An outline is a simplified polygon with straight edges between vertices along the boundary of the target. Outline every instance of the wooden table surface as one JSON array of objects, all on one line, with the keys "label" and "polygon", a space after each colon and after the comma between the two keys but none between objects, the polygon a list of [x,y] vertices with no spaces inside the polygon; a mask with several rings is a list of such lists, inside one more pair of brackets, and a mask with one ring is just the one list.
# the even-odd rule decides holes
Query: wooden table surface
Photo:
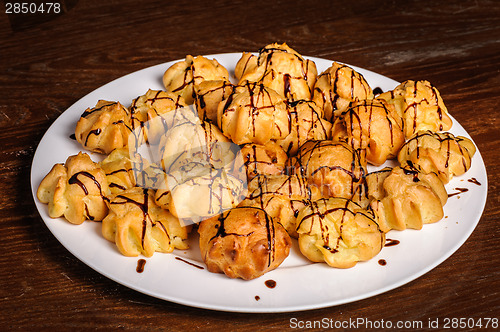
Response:
[{"label": "wooden table surface", "polygon": [[[181,4],[174,1],[125,1],[69,0],[61,3],[61,14],[6,14],[2,7],[0,21],[0,329],[136,329],[195,330],[278,330],[292,328],[292,318],[305,323],[322,320],[345,321],[360,319],[375,321],[423,321],[425,330],[428,320],[460,318],[472,318],[485,324],[488,318],[500,319],[500,192],[498,187],[500,148],[500,2],[491,0],[415,1],[353,1],[279,2],[233,0],[213,3],[195,0]],[[477,227],[468,240],[447,260],[423,276],[403,286],[383,294],[343,305],[301,312],[266,314],[229,313],[189,307],[150,297],[116,283],[96,272],[69,253],[48,230],[38,213],[31,195],[29,175],[34,151],[45,132],[58,116],[81,97],[112,80],[140,69],[193,54],[254,51],[272,42],[285,42],[303,54],[341,61],[380,73],[398,81],[409,79],[427,79],[439,89],[451,113],[471,135],[484,158],[488,175],[488,197],[483,215]]]}]

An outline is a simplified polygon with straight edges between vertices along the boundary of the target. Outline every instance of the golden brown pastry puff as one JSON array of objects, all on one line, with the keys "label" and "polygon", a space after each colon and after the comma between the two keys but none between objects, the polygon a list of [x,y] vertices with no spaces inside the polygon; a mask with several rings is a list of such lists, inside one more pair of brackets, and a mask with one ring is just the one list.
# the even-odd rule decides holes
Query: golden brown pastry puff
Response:
[{"label": "golden brown pastry puff", "polygon": [[428,131],[420,131],[410,137],[401,150],[398,156],[398,160],[402,166],[411,165],[426,173],[436,172],[445,185],[449,182],[453,176],[458,176],[463,174],[471,167],[471,160],[476,151],[476,147],[470,139],[460,136],[455,137],[453,134],[447,132],[439,133]]},{"label": "golden brown pastry puff", "polygon": [[309,140],[325,140],[329,138],[332,124],[323,118],[323,110],[316,105],[313,101],[300,100],[296,101],[288,102],[291,120],[291,133],[285,138],[278,141],[288,155],[292,156],[296,154],[300,146]]},{"label": "golden brown pastry puff", "polygon": [[[131,125],[135,135],[136,136],[142,135],[146,142],[155,144],[166,131],[169,130],[176,118],[181,116],[184,111],[187,104],[181,96],[171,93],[163,91],[150,89],[145,94],[140,96],[133,100],[130,108],[131,120]],[[142,138],[139,140],[142,142]]]},{"label": "golden brown pastry puff", "polygon": [[126,256],[137,256],[141,254],[147,257],[151,257],[155,251],[160,252],[171,252],[175,249],[188,249],[187,239],[189,228],[181,226],[178,219],[174,217],[171,213],[157,206],[154,201],[154,191],[137,187],[133,187],[122,192],[114,196],[109,203],[110,208],[110,212],[102,222],[102,234],[108,240],[115,243],[122,254]]},{"label": "golden brown pastry puff", "polygon": [[145,159],[139,154],[132,152],[127,148],[120,148],[112,151],[105,159],[100,162],[101,167],[105,171],[111,193],[116,194],[122,191],[136,186],[144,188],[155,189],[162,189],[166,188],[166,175],[160,165],[150,163],[147,159]]},{"label": "golden brown pastry puff", "polygon": [[163,83],[167,92],[171,92],[182,96],[187,104],[193,104],[195,99],[195,92],[194,87],[204,81],[209,80],[220,80],[229,81],[229,74],[226,68],[219,64],[217,60],[213,59],[209,59],[200,55],[195,57],[187,55],[185,59],[174,64],[166,70],[163,76]]},{"label": "golden brown pastry puff", "polygon": [[184,165],[195,162],[210,166],[216,168],[224,167],[233,161],[235,157],[236,150],[239,150],[237,145],[232,143],[218,128],[215,124],[201,120],[198,116],[194,107],[190,106],[182,111],[182,117],[176,118],[172,127],[162,136],[158,147],[159,153],[159,157],[162,166],[167,173],[177,170]]},{"label": "golden brown pastry puff", "polygon": [[338,197],[349,198],[359,203],[364,198],[364,177],[366,173],[366,164],[362,163],[357,152],[349,145],[343,142],[325,141],[310,141],[302,145],[295,159],[295,167],[299,169],[306,177],[311,185],[317,186],[325,197]]},{"label": "golden brown pastry puff", "polygon": [[367,188],[366,194],[367,198],[370,202],[373,200],[380,200],[385,196],[385,192],[383,188],[383,183],[386,177],[392,172],[393,168],[391,167],[386,167],[369,173],[365,176],[365,180]]},{"label": "golden brown pastry puff", "polygon": [[346,65],[335,62],[331,66],[318,76],[317,80],[314,87],[312,100],[320,107],[324,109],[325,115],[325,119],[333,123],[336,117],[346,110],[351,102],[358,100],[365,100],[373,97],[373,93],[371,88],[363,76],[350,67]]},{"label": "golden brown pastry puff", "polygon": [[164,189],[160,189],[156,190],[155,195],[155,203],[160,207],[164,209],[169,210],[171,198],[170,194],[170,190],[167,188],[162,188]]},{"label": "golden brown pastry puff", "polygon": [[246,169],[247,175],[249,181],[256,176],[260,174],[280,174],[284,172],[286,163],[288,158],[287,155],[277,143],[271,141],[265,145],[252,143],[246,144],[241,147],[240,153],[243,158]]},{"label": "golden brown pastry puff", "polygon": [[182,220],[185,224],[196,222],[219,214],[238,205],[243,200],[247,193],[246,188],[246,174],[235,172],[230,168],[224,168],[214,169],[194,162],[184,166],[179,169],[168,174],[167,186],[170,191],[169,193],[160,192],[165,196],[163,201],[160,196],[156,197],[158,202],[168,207],[172,214]]},{"label": "golden brown pastry puff", "polygon": [[231,278],[241,278],[247,280],[254,279],[278,267],[288,255],[291,247],[291,240],[288,234],[281,224],[277,223],[262,209],[249,207],[233,208],[222,214],[203,221],[199,224],[200,244],[201,254],[209,272],[224,273]]},{"label": "golden brown pastry puff", "polygon": [[397,111],[403,119],[404,123],[404,129],[406,138],[410,137],[415,133],[422,130],[441,131],[445,131],[450,129],[452,125],[452,121],[448,114],[447,109],[438,90],[429,81],[418,81],[408,80],[398,85],[395,89],[381,94],[376,98],[385,99],[390,103],[395,105]]},{"label": "golden brown pastry puff", "polygon": [[113,150],[117,148],[126,147],[128,143],[129,136],[132,132],[129,111],[118,102],[99,100],[95,107],[84,111],[76,125],[75,132],[76,140],[86,149],[97,153],[108,154]]},{"label": "golden brown pastry puff", "polygon": [[112,194],[115,194],[119,192],[136,186],[134,171],[134,165],[129,155],[129,148],[120,148],[114,150],[102,161],[100,163],[101,168],[105,171],[109,187]]},{"label": "golden brown pastry puff", "polygon": [[207,81],[204,81],[194,87],[195,95],[195,103],[200,119],[217,124],[217,110],[219,103],[225,101],[232,93],[235,86],[228,81],[222,80],[211,80]]},{"label": "golden brown pastry puff", "polygon": [[241,202],[239,206],[250,206],[262,208],[276,221],[283,225],[291,237],[297,238],[296,227],[296,218],[300,210],[307,205],[309,201],[322,198],[317,187],[310,187],[306,179],[297,174],[290,175],[281,174],[277,175],[259,175],[249,182],[248,187],[249,196]]},{"label": "golden brown pastry puff", "polygon": [[261,84],[253,83],[248,83],[244,85],[235,87],[233,94],[229,96],[225,102],[221,102],[218,107],[218,124],[223,133],[235,143],[240,144],[252,143],[265,144],[272,140],[284,138],[290,133],[290,117],[287,106],[284,99],[272,89],[268,88]]},{"label": "golden brown pastry puff", "polygon": [[40,184],[37,191],[37,197],[43,203],[48,203],[48,209],[50,217],[55,218],[64,216],[71,224],[80,224],[87,220],[100,221],[108,214],[108,208],[106,204],[107,197],[110,193],[105,173],[101,167],[96,163],[92,161],[88,155],[80,152],[78,155],[74,155],[69,157],[64,164],[56,164],[45,177]]},{"label": "golden brown pastry puff", "polygon": [[284,98],[290,100],[311,99],[311,93],[317,74],[317,68],[313,61],[305,59],[297,52],[291,48],[286,43],[282,44],[270,44],[259,50],[258,56],[250,53],[244,53],[238,62],[235,69],[235,75],[240,84],[248,82],[253,82],[260,83],[276,91]]},{"label": "golden brown pastry puff", "polygon": [[[447,194],[443,184],[435,173],[422,173],[415,169],[407,167],[406,168],[396,167],[389,172],[385,172],[382,176],[379,176],[378,181],[382,181],[381,185],[374,185],[369,187],[369,192],[374,190],[379,192],[368,194],[372,197],[383,197],[371,202],[370,206],[378,217],[378,223],[381,229],[386,232],[392,229],[399,230],[403,230],[407,228],[416,229],[421,229],[424,224],[433,223],[439,221],[443,216],[443,207],[447,200]],[[370,184],[372,181],[366,181]]]},{"label": "golden brown pastry puff", "polygon": [[355,102],[343,113],[337,118],[333,126],[332,133],[332,140],[345,141],[355,149],[359,151],[362,158],[366,157],[367,162],[374,165],[381,165],[388,159],[392,159],[396,157],[401,147],[404,143],[405,139],[401,117],[397,114],[393,106],[388,104],[385,100],[371,99]]},{"label": "golden brown pastry puff", "polygon": [[297,231],[299,235],[298,241],[300,250],[308,259],[314,262],[325,262],[330,266],[338,268],[351,268],[360,261],[366,261],[378,254],[385,244],[385,235],[380,229],[372,212],[364,209],[350,200],[341,198],[330,198],[314,201],[299,212],[297,219]]}]

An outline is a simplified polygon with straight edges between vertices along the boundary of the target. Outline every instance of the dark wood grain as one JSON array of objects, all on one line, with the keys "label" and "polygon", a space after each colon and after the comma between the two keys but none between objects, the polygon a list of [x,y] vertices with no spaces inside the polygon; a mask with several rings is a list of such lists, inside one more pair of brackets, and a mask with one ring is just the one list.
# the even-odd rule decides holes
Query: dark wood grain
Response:
[{"label": "dark wood grain", "polygon": [[[444,317],[500,318],[500,191],[498,187],[500,148],[500,2],[491,0],[463,1],[382,1],[310,2],[221,1],[214,4],[203,1],[178,2],[125,0],[119,2],[87,1],[65,1],[64,13],[52,17],[0,14],[0,329],[134,329],[199,330],[230,329],[234,331],[285,329],[290,326],[290,318],[306,321],[328,318],[336,321],[361,318],[390,321],[424,321]],[[488,175],[488,197],[484,213],[475,231],[462,247],[446,261],[417,280],[381,295],[340,306],[303,312],[259,315],[218,312],[187,307],[146,296],[118,284],[97,273],[70,254],[52,235],[39,217],[31,196],[29,177],[32,158],[37,145],[46,130],[61,113],[79,99],[107,82],[136,70],[193,54],[252,51],[272,42],[286,42],[303,54],[341,61],[377,72],[399,81],[410,79],[427,79],[438,87],[451,113],[473,137],[486,164]]]}]

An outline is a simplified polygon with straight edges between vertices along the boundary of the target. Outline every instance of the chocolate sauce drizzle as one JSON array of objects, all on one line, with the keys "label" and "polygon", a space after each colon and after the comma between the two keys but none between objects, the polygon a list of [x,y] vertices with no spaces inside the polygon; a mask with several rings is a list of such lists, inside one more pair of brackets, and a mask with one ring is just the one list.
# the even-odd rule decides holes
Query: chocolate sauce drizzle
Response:
[{"label": "chocolate sauce drizzle", "polygon": [[[110,204],[125,204],[130,203],[136,206],[142,211],[143,215],[141,237],[141,246],[144,250],[144,244],[148,222],[154,227],[158,225],[162,228],[167,237],[169,237],[167,230],[161,221],[153,220],[149,214],[149,189],[143,189],[143,202],[136,201],[129,197],[125,194],[117,195],[115,200],[111,201]],[[116,200],[120,198],[120,201]]]},{"label": "chocolate sauce drizzle", "polygon": [[123,186],[113,182],[111,182],[110,184],[109,182],[109,187],[112,188],[117,188],[121,190],[126,190],[127,188]]},{"label": "chocolate sauce drizzle", "polygon": [[97,129],[92,130],[88,133],[85,141],[84,144],[86,147],[88,144],[88,140],[91,135],[93,135],[97,136],[101,134],[101,128],[97,128]]},{"label": "chocolate sauce drizzle", "polygon": [[473,177],[473,178],[468,179],[467,181],[469,182],[477,185],[480,186],[481,184],[477,179]]},{"label": "chocolate sauce drizzle", "polygon": [[[314,175],[321,172],[338,170],[346,174],[351,178],[350,185],[350,198],[354,200],[361,199],[366,192],[367,188],[365,180],[366,172],[365,168],[362,164],[358,151],[352,151],[349,146],[344,143],[331,141],[315,141],[305,148],[300,149],[296,159],[296,164],[298,167],[300,174],[305,177]],[[313,155],[320,155],[330,148],[340,146],[345,149],[348,149],[352,157],[349,170],[339,165],[324,165],[312,170],[310,163]]]},{"label": "chocolate sauce drizzle", "polygon": [[192,61],[188,62],[186,58],[186,62],[189,64],[187,65],[184,71],[184,75],[183,82],[181,85],[171,91],[174,92],[174,93],[183,90],[186,86],[191,85],[194,83],[194,77],[195,79],[194,70],[194,61]]},{"label": "chocolate sauce drizzle", "polygon": [[[298,80],[303,79],[307,82],[310,69],[310,67],[312,64],[310,60],[305,59],[300,55],[298,53],[292,52],[286,49],[272,46],[267,46],[259,49],[258,53],[257,62],[257,66],[264,66],[264,76],[269,75],[274,75],[275,71],[269,68],[272,66],[274,54],[284,53],[292,55],[296,59],[300,62],[301,75],[297,77],[293,77],[288,73],[283,73],[283,80],[284,84],[283,89],[283,94],[286,99],[293,100],[293,96],[292,91],[293,80]],[[252,56],[250,56],[247,61],[244,67],[243,74],[247,67],[249,61]],[[309,94],[311,94],[311,90],[308,83],[307,85],[309,89]]]},{"label": "chocolate sauce drizzle", "polygon": [[176,256],[175,259],[183,262],[189,265],[202,270],[205,268],[201,266],[188,261],[178,256]]},{"label": "chocolate sauce drizzle", "polygon": [[[144,95],[134,99],[130,108],[130,120],[131,126],[130,131],[136,134],[136,135],[144,137],[147,144],[149,144],[149,131],[153,125],[150,121],[155,118],[159,118],[163,127],[164,132],[169,129],[170,126],[162,115],[164,112],[160,112],[157,110],[164,108],[156,103],[160,101],[168,100],[172,106],[172,111],[176,111],[184,106],[181,95],[172,96],[160,90],[147,92],[154,92],[153,96]],[[136,141],[138,145],[142,140],[137,137]],[[140,129],[137,133],[135,130]]]},{"label": "chocolate sauce drizzle", "polygon": [[[202,93],[198,92],[196,95],[196,99],[200,108],[205,109],[207,105],[206,106],[205,97],[209,94],[214,93],[219,90],[222,90],[222,99],[219,101],[221,102],[225,101],[227,97],[226,96],[226,91],[230,92],[229,93],[228,96],[230,96],[234,91],[234,86],[228,81],[223,81],[222,85],[209,90],[205,91]],[[202,121],[212,122],[212,120],[208,118],[206,113],[204,110],[202,113]]]},{"label": "chocolate sauce drizzle", "polygon": [[290,99],[292,97],[291,92],[291,76],[287,73],[283,75],[284,83],[284,95],[286,99]]},{"label": "chocolate sauce drizzle", "polygon": [[90,109],[85,110],[82,114],[81,117],[84,118],[88,117],[89,115],[102,110],[103,108],[112,106],[117,104],[117,102],[110,102],[112,103],[105,104],[99,107],[97,107]]},{"label": "chocolate sauce drizzle", "polygon": [[[443,130],[443,122],[442,124],[444,110],[439,106],[439,101],[438,92],[436,88],[431,84],[427,82],[428,85],[420,81],[415,81],[414,84],[413,98],[415,101],[407,105],[403,112],[405,119],[408,112],[413,111],[412,118],[413,133],[417,131],[417,121],[419,117],[419,106],[423,103],[437,107],[436,111],[438,115],[439,123],[439,131]],[[432,94],[431,96],[431,100],[422,97],[417,99],[420,84],[430,88]],[[394,90],[390,92],[393,100],[395,95]]]},{"label": "chocolate sauce drizzle", "polygon": [[[250,128],[254,137],[256,136],[257,128],[256,122],[260,112],[265,111],[275,115],[276,105],[272,101],[270,90],[262,84],[253,82],[248,82],[243,85],[238,86],[241,88],[245,88],[249,96],[249,104],[241,105],[249,111],[248,116],[251,120],[251,124]],[[243,92],[242,90],[237,88],[229,96],[226,101],[222,110],[222,122],[226,122],[225,118],[231,115],[228,114],[237,111],[233,108],[230,108],[233,100],[233,95]],[[273,122],[273,130],[278,130],[281,136],[282,133],[282,129],[277,122]],[[263,106],[256,106],[260,103]]]},{"label": "chocolate sauce drizzle", "polygon": [[[287,176],[283,175],[281,184],[276,187],[274,186],[270,186],[270,182],[279,178],[270,178],[264,175],[257,175],[251,182],[257,184],[257,188],[247,196],[249,200],[256,200],[259,204],[261,209],[266,210],[271,204],[275,200],[283,198],[287,201],[295,217],[297,216],[302,208],[310,202],[312,193],[305,178],[298,174],[293,174]],[[280,202],[281,205],[284,202]]]},{"label": "chocolate sauce drizzle", "polygon": [[470,189],[466,188],[455,188],[453,189],[458,191],[453,193],[448,194],[448,197],[451,197],[462,194],[463,193],[468,191]]},{"label": "chocolate sauce drizzle", "polygon": [[71,184],[76,184],[80,186],[80,187],[87,196],[89,193],[87,188],[83,182],[77,177],[81,175],[88,178],[92,180],[98,189],[100,194],[103,199],[107,198],[103,195],[101,186],[100,184],[92,174],[86,171],[82,171],[76,173],[72,175],[68,181],[68,184],[73,185]]},{"label": "chocolate sauce drizzle", "polygon": [[[244,160],[244,164],[247,169],[250,170],[252,174],[257,175],[259,172],[259,168],[261,165],[270,166],[276,163],[277,163],[277,161],[276,157],[273,158],[271,162],[263,159],[259,158],[257,148],[258,148],[256,144],[252,144],[250,145],[251,149],[252,150],[248,152],[243,156]],[[268,157],[273,157],[268,153],[267,153]]]},{"label": "chocolate sauce drizzle", "polygon": [[[109,108],[117,106],[119,108],[124,111],[127,116],[127,120],[130,115],[127,109],[122,106],[117,102],[110,102],[112,103],[105,104],[99,107],[95,107],[91,109],[86,110],[82,113],[81,118],[86,118],[90,115],[99,112],[104,111],[105,108]],[[88,146],[88,141],[91,136],[98,136],[103,133],[103,129],[97,128],[89,131],[86,136],[84,142],[82,136],[81,138],[84,146]],[[123,126],[129,131],[132,132],[132,130],[124,120],[120,120],[110,123],[114,126],[118,125]],[[76,139],[76,137],[73,133],[69,138]],[[110,112],[113,113],[117,110],[111,109]],[[110,128],[105,128],[107,132]]]},{"label": "chocolate sauce drizzle", "polygon": [[[350,101],[354,101],[360,99],[365,99],[372,92],[363,75],[357,72],[348,66],[339,63],[334,72],[334,76],[332,78],[332,71],[328,70],[319,75],[317,81],[321,80],[324,75],[326,78],[327,82],[330,82],[330,88],[325,91],[318,87],[315,87],[314,92],[322,95],[323,104],[331,104],[332,112],[330,116],[327,120],[333,123],[335,119],[335,114],[338,109],[337,101],[341,98],[349,98]],[[340,85],[348,83],[344,79],[340,80],[341,71],[342,72],[346,70],[350,71],[350,96],[340,96],[338,90]],[[359,97],[355,95],[356,86],[363,87],[363,93]],[[355,84],[355,82],[359,82],[359,84]]]},{"label": "chocolate sauce drizzle", "polygon": [[447,132],[439,133],[435,133],[431,131],[422,131],[410,138],[405,144],[405,146],[414,147],[414,150],[410,149],[406,149],[406,155],[407,163],[410,163],[410,152],[415,151],[417,160],[420,156],[421,141],[425,137],[432,137],[440,142],[440,151],[444,151],[446,157],[444,167],[449,169],[450,165],[450,160],[452,156],[452,149],[451,144],[453,143],[457,147],[461,157],[461,161],[465,173],[467,171],[471,162],[471,155],[467,149],[460,144],[463,139],[459,137],[456,137],[452,134]]},{"label": "chocolate sauce drizzle", "polygon": [[[81,188],[85,195],[89,195],[89,193],[88,189],[84,183],[82,183],[84,182],[77,177],[82,176],[83,176],[88,178],[92,180],[97,188],[98,188],[101,198],[105,201],[109,201],[109,200],[102,192],[101,184],[100,184],[94,176],[90,173],[86,171],[81,171],[72,175],[68,180],[68,184],[71,185],[76,184]],[[96,219],[91,215],[87,204],[84,202],[86,218],[92,221]]]},{"label": "chocolate sauce drizzle", "polygon": [[265,225],[267,233],[267,240],[268,262],[267,266],[269,267],[275,259],[276,248],[275,247],[275,228],[274,223],[267,213],[263,210],[259,208],[255,207],[236,207],[221,214],[220,214],[218,218],[219,224],[216,225],[217,231],[215,235],[208,241],[210,242],[217,238],[223,238],[227,236],[247,237],[253,234],[253,231],[247,234],[231,233],[227,233],[224,226],[225,221],[234,210],[242,208],[249,209],[255,209],[262,212],[265,217]]},{"label": "chocolate sauce drizzle", "polygon": [[[349,207],[349,203],[356,204],[346,198],[344,207],[337,207],[329,209],[326,209],[327,203],[327,199],[321,199],[310,203],[311,213],[302,217],[302,218],[296,228],[299,229],[304,221],[314,218],[310,225],[308,232],[312,232],[315,222],[318,222],[320,227],[322,240],[324,244],[323,248],[333,253],[340,251],[340,243],[343,239],[343,235],[342,232],[346,216],[349,215],[353,216],[359,213],[361,213],[375,222],[373,216],[368,214],[370,212],[365,213],[360,211],[356,212],[352,211]],[[341,214],[338,218],[340,225],[339,224],[338,236],[336,240],[336,244],[333,248],[328,245],[330,242],[330,232],[328,231],[328,227],[325,223],[325,218],[330,214],[339,212],[340,210]],[[380,232],[380,233],[382,237],[382,232]]]},{"label": "chocolate sauce drizzle", "polygon": [[[297,144],[300,145],[309,139],[314,139],[313,134],[320,129],[321,136],[325,138],[329,136],[328,131],[323,121],[321,121],[322,117],[313,106],[315,104],[309,101],[303,100],[298,100],[294,101],[286,101],[289,109],[289,132],[292,132],[292,126],[295,125],[295,131],[297,135]],[[301,130],[301,121],[306,122],[307,120],[309,128],[304,138]],[[288,147],[286,152],[289,156],[293,147],[293,140]],[[307,108],[302,108],[303,104],[307,106]]]},{"label": "chocolate sauce drizzle", "polygon": [[418,182],[420,181],[419,176],[420,172],[418,170],[413,164],[412,162],[408,160],[407,162],[407,166],[403,167],[401,167],[402,170],[405,175],[409,175],[413,176],[413,182]]},{"label": "chocolate sauce drizzle", "polygon": [[395,246],[401,243],[400,242],[399,240],[391,239],[387,238],[386,241],[385,245],[383,246],[388,247]]},{"label": "chocolate sauce drizzle", "polygon": [[[392,116],[391,113],[384,103],[376,100],[365,100],[356,103],[354,106],[350,107],[341,115],[344,120],[344,126],[346,127],[348,136],[350,139],[348,140],[353,148],[359,150],[364,148],[363,141],[366,132],[366,141],[365,145],[368,146],[371,138],[372,138],[372,130],[371,125],[373,121],[373,109],[382,110],[385,115],[385,124],[387,125],[387,129],[390,134],[390,141],[391,147],[394,147],[394,130],[402,130]],[[368,113],[368,118],[365,122],[361,120],[361,113],[363,112]],[[359,129],[357,131],[356,124]],[[367,128],[363,127],[367,124]],[[359,135],[355,135],[355,133],[359,133]]]}]

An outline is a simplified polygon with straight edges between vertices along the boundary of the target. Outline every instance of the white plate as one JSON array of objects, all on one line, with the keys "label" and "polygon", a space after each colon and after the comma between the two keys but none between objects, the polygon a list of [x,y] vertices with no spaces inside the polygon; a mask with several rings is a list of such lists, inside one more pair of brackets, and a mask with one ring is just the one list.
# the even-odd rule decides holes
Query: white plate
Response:
[{"label": "white plate", "polygon": [[[64,163],[68,156],[83,151],[80,145],[70,137],[81,114],[88,107],[93,107],[99,99],[119,101],[127,107],[133,99],[150,89],[162,89],[162,74],[174,61],[138,71],[113,81],[97,89],[78,101],[62,114],[46,132],[35,153],[31,174],[32,193],[39,213],[49,229],[67,250],[89,266],[112,280],[143,293],[166,300],[186,305],[217,310],[241,312],[283,312],[303,310],[332,306],[367,298],[398,287],[421,276],[448,258],[465,242],[478,223],[485,205],[487,193],[487,179],[485,167],[479,151],[474,155],[471,169],[465,175],[453,179],[446,187],[449,192],[455,192],[454,188],[469,188],[467,192],[450,198],[445,207],[445,218],[437,223],[424,226],[422,230],[390,231],[386,237],[399,240],[401,244],[384,248],[378,256],[367,262],[359,263],[352,269],[333,269],[324,264],[312,264],[302,257],[295,243],[290,255],[279,268],[251,281],[233,280],[221,274],[215,274],[187,263],[203,266],[196,239],[192,240],[193,249],[166,254],[157,253],[147,259],[143,273],[136,272],[138,260],[145,257],[133,258],[122,256],[113,244],[102,237],[99,223],[90,221],[76,227],[63,219],[50,219],[46,205],[40,203],[36,197],[36,191],[39,184],[55,163]],[[386,91],[394,88],[398,82],[364,69],[352,67],[364,75],[372,88],[379,87]],[[239,53],[206,56],[216,59],[231,72],[240,56]],[[333,61],[310,57],[315,62],[319,73],[330,66]],[[459,135],[470,137],[455,120],[451,132]],[[276,288],[270,288],[264,284],[268,280],[275,280]],[[476,178],[481,186],[466,180]],[[101,160],[97,154],[90,154],[95,161]],[[377,262],[383,258],[387,263],[384,267]]]}]

